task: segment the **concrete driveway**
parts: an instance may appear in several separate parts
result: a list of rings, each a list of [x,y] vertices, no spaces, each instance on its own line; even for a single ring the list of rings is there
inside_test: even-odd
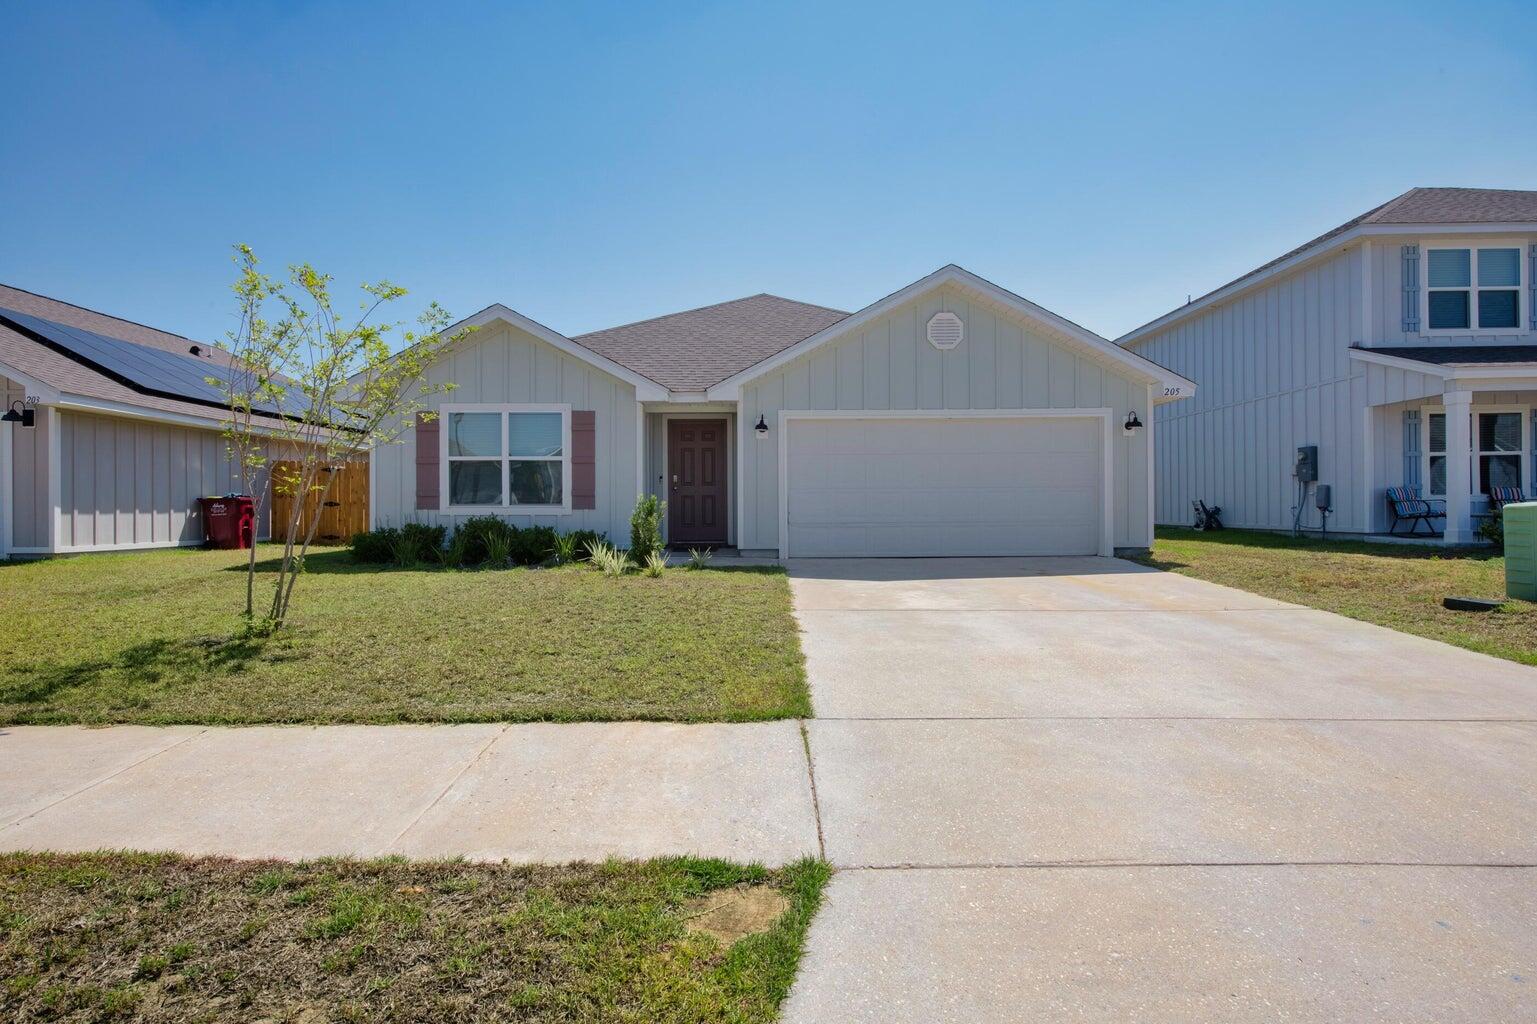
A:
[[[792,561],[791,573],[818,719],[807,724],[825,854],[839,867],[785,1015],[789,1021],[1486,1021],[1537,1017],[1537,671],[1354,621],[1112,559]]]

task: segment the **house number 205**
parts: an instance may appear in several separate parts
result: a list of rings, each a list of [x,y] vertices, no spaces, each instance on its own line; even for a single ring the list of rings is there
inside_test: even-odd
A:
[[[1182,392],[1182,388],[1178,386],[1173,386],[1171,387],[1164,387],[1163,394],[1166,397],[1174,397],[1179,396]]]

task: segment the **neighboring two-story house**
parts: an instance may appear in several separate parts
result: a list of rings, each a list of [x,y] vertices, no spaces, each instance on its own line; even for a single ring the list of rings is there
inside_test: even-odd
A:
[[[1156,408],[1156,522],[1189,524],[1193,499],[1221,506],[1227,526],[1288,530],[1300,492],[1292,471],[1298,446],[1317,445],[1318,482],[1332,486],[1331,531],[1373,535],[1390,529],[1386,489],[1406,485],[1446,502],[1445,543],[1468,543],[1495,487],[1517,487],[1530,498],[1537,465],[1537,191],[1418,187],[1118,339],[1120,345],[1201,384],[1195,399]],[[1320,520],[1310,491],[1302,501],[1306,525],[1316,529]]]

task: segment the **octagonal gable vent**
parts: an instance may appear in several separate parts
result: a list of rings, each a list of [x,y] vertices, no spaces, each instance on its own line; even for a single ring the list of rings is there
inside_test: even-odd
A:
[[[934,348],[940,351],[948,351],[957,347],[964,338],[964,323],[956,314],[949,312],[940,312],[933,315],[927,323],[927,339]]]

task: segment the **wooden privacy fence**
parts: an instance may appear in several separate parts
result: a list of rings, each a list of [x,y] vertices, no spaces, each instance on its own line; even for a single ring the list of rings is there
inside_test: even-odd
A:
[[[351,462],[323,468],[316,482],[318,487],[323,487],[328,476],[332,480],[322,502],[322,491],[317,489],[303,496],[303,507],[299,521],[300,541],[318,514],[320,523],[313,542],[320,544],[345,544],[356,533],[366,530],[368,521],[369,467],[366,462]],[[291,489],[274,486],[271,498],[272,518],[272,540],[285,541],[294,503],[298,498]],[[300,469],[299,462],[275,461],[272,465],[273,481],[296,480]]]

